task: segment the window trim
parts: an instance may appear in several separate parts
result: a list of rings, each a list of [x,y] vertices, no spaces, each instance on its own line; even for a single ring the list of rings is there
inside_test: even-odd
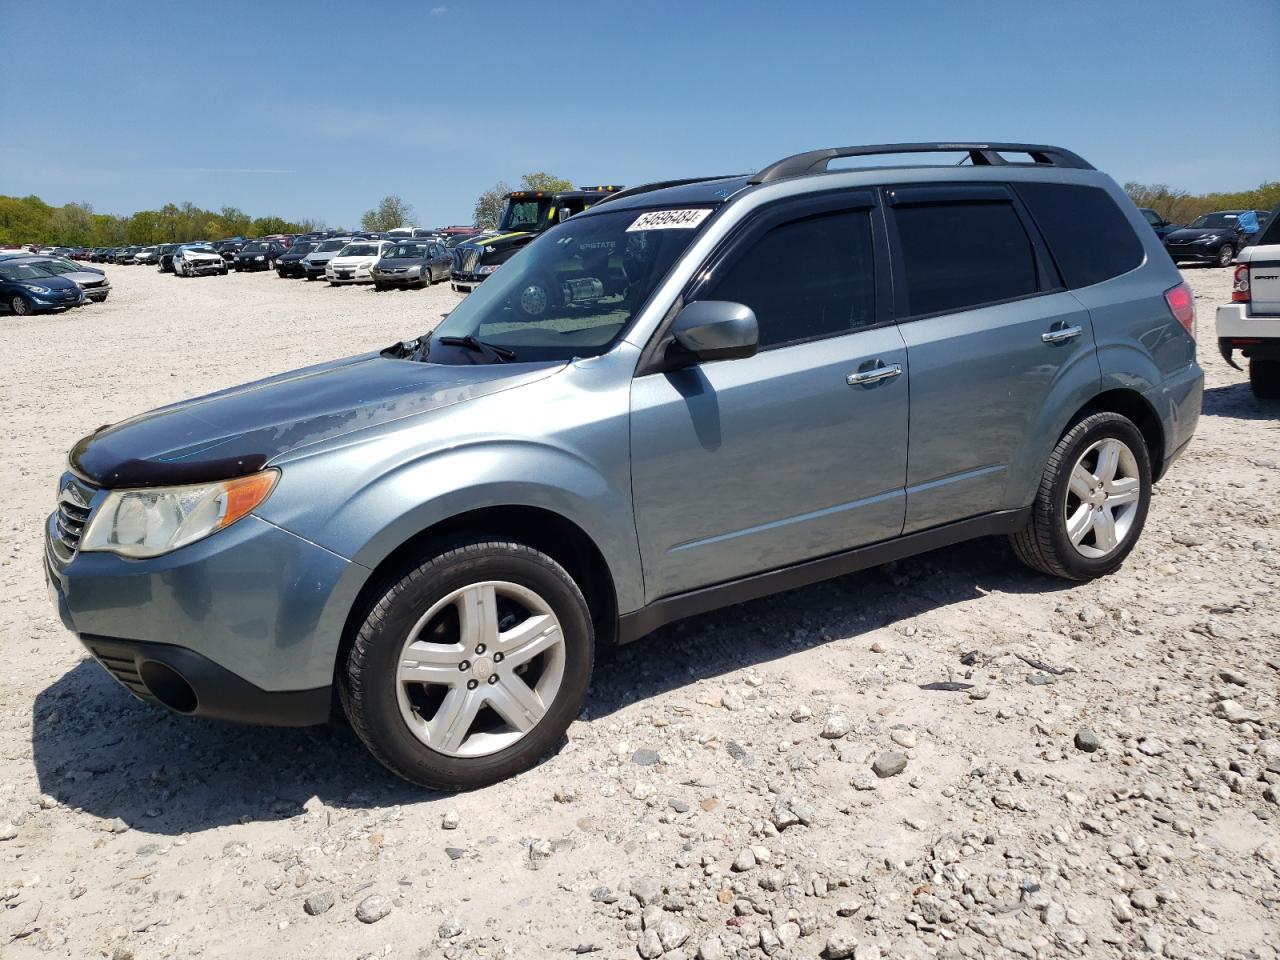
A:
[[[761,353],[847,336],[894,325],[893,302],[894,291],[890,272],[885,220],[875,187],[844,188],[782,198],[763,205],[734,227],[703,260],[671,305],[645,345],[633,376],[638,377],[664,372],[663,358],[671,338],[669,331],[674,319],[685,305],[699,299],[718,278],[724,264],[755,243],[771,230],[791,222],[845,211],[866,210],[870,213],[875,303],[875,322],[861,327],[760,347]]]
[[[1027,294],[965,305],[961,307],[923,313],[907,313],[904,308],[909,302],[906,284],[906,273],[896,215],[888,212],[885,217],[893,281],[895,306],[904,305],[903,311],[895,316],[895,322],[904,323],[967,312],[1041,297],[1063,292],[1067,289],[1043,237],[1026,207],[1009,184],[999,182],[980,184],[916,184],[884,185],[880,189],[887,208],[930,206],[954,206],[969,203],[1009,203],[1031,243],[1036,274],[1037,290]]]

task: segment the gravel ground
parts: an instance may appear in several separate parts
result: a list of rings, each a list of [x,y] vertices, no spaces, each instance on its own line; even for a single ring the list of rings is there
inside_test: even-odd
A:
[[[135,957],[540,958],[592,954],[607,958],[1127,957],[1275,958],[1280,937],[1280,600],[1280,407],[1258,403],[1212,347],[1213,306],[1228,296],[1230,270],[1188,269],[1200,313],[1207,390],[1198,439],[1157,490],[1144,537],[1120,574],[1073,588],[1026,573],[1001,541],[980,541],[688,621],[600,659],[589,705],[557,755],[521,778],[463,796],[426,795],[383,773],[345,729],[266,730],[171,717],[135,702],[84,655],[53,614],[42,583],[40,531],[68,445],[87,431],[140,410],[422,332],[457,300],[447,289],[381,294],[253,275],[176,280],[145,268],[111,268],[111,300],[53,318],[0,318],[0,531],[0,956]]]

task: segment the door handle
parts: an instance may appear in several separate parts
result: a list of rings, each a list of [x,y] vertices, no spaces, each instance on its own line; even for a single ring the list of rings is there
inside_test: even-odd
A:
[[[1083,334],[1083,328],[1079,326],[1071,326],[1051,330],[1042,334],[1042,341],[1051,344],[1065,342]]]
[[[902,368],[900,364],[895,363],[888,365],[882,365],[870,369],[849,374],[846,379],[847,384],[851,386],[867,385],[896,377],[902,373]]]

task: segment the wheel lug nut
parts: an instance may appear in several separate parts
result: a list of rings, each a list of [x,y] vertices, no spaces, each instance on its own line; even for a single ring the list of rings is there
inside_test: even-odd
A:
[[[496,652],[493,656],[492,660],[496,663],[500,662],[504,659],[504,655],[500,652]]]
[[[459,667],[460,671],[465,672],[469,670],[471,666],[470,661],[464,660],[459,663]]]
[[[478,685],[478,681],[474,679],[468,681],[467,686],[467,690],[472,690],[476,689]]]
[[[498,683],[498,677],[495,673],[488,678],[488,683],[492,685]]]
[[[476,655],[483,655],[487,647],[482,643],[477,645],[475,649]]]

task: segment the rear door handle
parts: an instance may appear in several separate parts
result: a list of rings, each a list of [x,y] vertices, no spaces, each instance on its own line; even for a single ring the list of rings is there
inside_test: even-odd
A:
[[[1067,341],[1079,336],[1083,333],[1083,328],[1079,326],[1071,326],[1053,329],[1042,334],[1042,341],[1046,343],[1058,343]]]
[[[851,386],[867,385],[899,376],[903,372],[900,364],[895,363],[887,365],[882,364],[870,369],[849,374],[846,379],[847,384]]]

